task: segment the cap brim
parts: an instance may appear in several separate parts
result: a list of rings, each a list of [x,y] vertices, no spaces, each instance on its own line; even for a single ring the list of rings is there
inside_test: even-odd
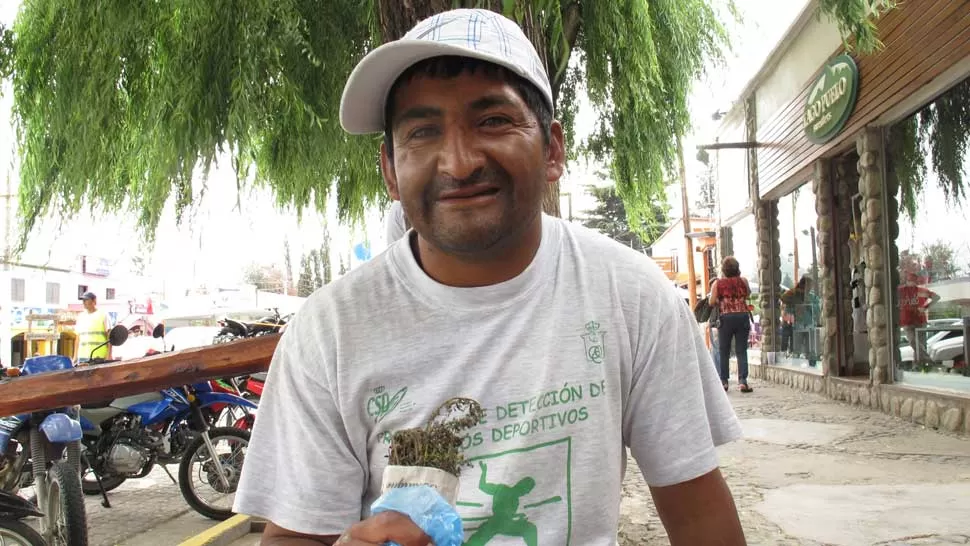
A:
[[[399,40],[382,45],[371,52],[362,59],[349,76],[343,92],[340,108],[340,122],[345,131],[352,134],[369,134],[384,131],[384,114],[385,104],[391,87],[401,74],[416,63],[429,58],[452,55],[480,59],[502,66],[523,77],[529,78],[521,69],[503,58],[455,44],[421,40]]]

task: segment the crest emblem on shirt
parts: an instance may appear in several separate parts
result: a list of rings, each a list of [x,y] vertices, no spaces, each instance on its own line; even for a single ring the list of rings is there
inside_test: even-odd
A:
[[[374,419],[375,423],[379,423],[390,414],[397,409],[407,409],[401,406],[408,390],[406,386],[401,388],[395,392],[391,392],[382,386],[374,389],[373,394],[367,401],[367,415]]]
[[[602,364],[605,357],[605,345],[604,341],[606,330],[602,330],[600,324],[595,321],[591,321],[585,324],[586,333],[582,337],[584,341],[586,357],[587,362],[595,364]]]

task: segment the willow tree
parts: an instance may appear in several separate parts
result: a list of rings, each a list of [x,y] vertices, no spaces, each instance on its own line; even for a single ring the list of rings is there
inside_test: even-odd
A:
[[[384,41],[398,38],[419,19],[456,6],[488,7],[517,19],[538,49],[552,78],[558,114],[570,135],[580,90],[585,91],[598,115],[597,129],[588,142],[568,142],[570,152],[588,152],[609,164],[633,226],[650,222],[652,203],[663,199],[665,173],[674,164],[677,140],[689,129],[688,95],[692,84],[710,63],[719,61],[728,36],[709,0],[245,0],[156,0],[148,3],[125,0],[24,0],[11,32],[0,41],[0,69],[12,78],[21,181],[19,198],[25,240],[38,219],[53,211],[70,216],[91,205],[98,212],[131,211],[148,237],[159,222],[165,203],[173,199],[178,217],[205,191],[206,175],[216,157],[230,157],[240,185],[269,186],[279,205],[321,209],[334,197],[342,221],[360,220],[365,209],[386,199],[377,167],[378,138],[347,136],[336,121],[344,80],[361,56]],[[858,22],[869,16],[844,6],[868,5],[875,0],[823,0],[822,6],[865,46],[875,40],[874,29]],[[546,202],[547,211],[558,214],[558,190],[554,188]]]

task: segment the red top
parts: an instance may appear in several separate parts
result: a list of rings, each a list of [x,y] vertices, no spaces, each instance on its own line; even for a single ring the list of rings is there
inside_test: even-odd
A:
[[[742,277],[719,278],[715,285],[717,292],[718,305],[721,314],[738,313],[746,313],[749,311],[747,301],[750,291],[748,285]]]
[[[904,285],[898,287],[899,297],[900,321],[900,326],[905,327],[917,327],[927,325],[927,319],[925,309],[932,295],[931,291],[921,286]]]

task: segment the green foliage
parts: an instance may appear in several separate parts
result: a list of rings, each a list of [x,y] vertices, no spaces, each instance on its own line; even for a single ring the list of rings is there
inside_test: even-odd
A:
[[[618,194],[622,197],[631,225],[649,224],[653,205],[664,198],[667,174],[674,171],[677,158],[677,139],[690,129],[690,116],[687,99],[692,85],[710,64],[720,60],[722,47],[727,44],[727,35],[710,5],[704,0],[617,0],[610,2],[582,2],[583,26],[577,45],[584,61],[587,91],[591,102],[599,114],[598,128],[586,148],[595,158],[609,161]]]
[[[340,222],[360,222],[367,207],[387,201],[377,167],[378,138],[345,135],[337,120],[342,87],[354,64],[384,36],[377,0],[156,0],[151,2],[60,0],[25,1],[10,33],[0,29],[0,74],[13,76],[14,113],[21,163],[20,204],[23,243],[39,219],[54,211],[63,216],[131,211],[149,241],[168,201],[173,200],[179,221],[206,190],[206,174],[215,159],[227,153],[237,174],[237,186],[269,186],[278,204],[324,211],[328,199],[335,198]],[[674,163],[677,138],[689,130],[688,92],[705,67],[719,60],[728,38],[708,0],[505,0],[501,1],[456,0],[452,5],[496,5],[528,27],[550,67],[558,97],[557,112],[570,129],[576,114],[578,91],[584,86],[599,117],[597,134],[588,143],[569,142],[572,157],[585,150],[608,162],[633,224],[648,222],[655,203],[663,201],[665,173]],[[850,29],[867,32],[868,25],[856,26],[858,13],[829,0],[830,10]],[[422,13],[447,2],[412,0],[410,8]]]
[[[297,295],[301,297],[308,297],[312,294],[316,287],[314,281],[311,261],[309,255],[304,255],[301,259],[301,271],[297,286]]]
[[[649,223],[634,228],[630,225],[625,206],[613,187],[605,187],[587,186],[587,191],[593,195],[597,201],[596,207],[587,214],[583,221],[585,226],[599,231],[611,238],[636,250],[642,251],[649,247],[663,231],[667,224],[667,207],[665,203],[654,205],[652,215],[649,219]],[[640,233],[644,234],[641,239]]]
[[[399,430],[392,435],[387,464],[403,466],[420,466],[436,468],[450,473],[455,476],[459,476],[461,468],[467,464],[461,449],[463,433],[481,422],[485,414],[479,403],[474,400],[466,398],[451,398],[436,409],[423,428]],[[453,413],[464,414],[460,416],[452,416]]]
[[[883,44],[878,37],[878,29],[875,21],[879,15],[897,7],[898,2],[894,0],[819,0],[819,15],[825,15],[835,20],[843,37],[844,43],[847,50],[855,50],[864,54],[872,53],[882,48]],[[850,38],[854,38],[855,46],[850,42]]]
[[[899,183],[901,212],[915,223],[920,200],[930,166],[937,177],[937,182],[949,204],[958,205],[965,200],[967,192],[964,167],[970,141],[970,78],[962,82],[911,116],[892,126],[889,132],[889,170]]]

